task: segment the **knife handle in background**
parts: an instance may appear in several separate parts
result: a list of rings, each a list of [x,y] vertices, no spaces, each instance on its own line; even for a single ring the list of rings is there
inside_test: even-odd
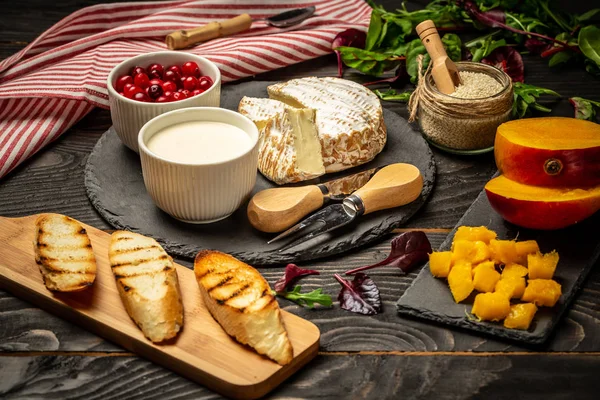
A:
[[[192,29],[175,31],[166,36],[165,41],[169,49],[174,50],[189,47],[198,43],[221,37],[235,34],[249,29],[252,23],[251,15],[243,14],[225,21],[213,22],[201,27]]]
[[[368,183],[358,190],[353,194],[361,199],[364,206],[364,214],[368,214],[375,211],[392,208],[405,205],[417,199],[421,193],[423,186],[423,179],[418,168],[410,164],[402,163],[398,163],[384,167],[373,176]]]
[[[295,224],[305,216],[321,207],[324,203],[324,197],[323,193],[319,187],[315,185],[307,186],[269,189],[259,192],[250,200],[247,211],[248,218],[253,227],[263,232],[273,233],[283,231]]]

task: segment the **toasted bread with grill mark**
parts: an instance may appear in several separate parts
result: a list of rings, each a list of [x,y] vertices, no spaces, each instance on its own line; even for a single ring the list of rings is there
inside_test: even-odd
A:
[[[215,251],[208,250],[199,252],[195,259],[194,268],[195,275],[205,304],[215,319],[229,335],[234,337],[238,342],[245,344],[282,365],[288,364],[293,359],[293,350],[283,323],[279,306],[267,282],[257,270],[230,255]]]
[[[117,231],[112,234],[109,249],[109,259],[113,273],[116,279],[119,294],[128,313],[147,338],[153,342],[159,342],[175,337],[183,325],[183,308],[176,269],[171,258],[154,239],[135,233],[124,231]]]
[[[91,243],[86,231],[79,222],[69,217],[58,214],[46,214],[36,219],[36,231],[34,243],[35,258],[43,277],[45,286],[50,290],[62,292],[71,292],[84,290],[95,282],[96,274],[96,262]]]

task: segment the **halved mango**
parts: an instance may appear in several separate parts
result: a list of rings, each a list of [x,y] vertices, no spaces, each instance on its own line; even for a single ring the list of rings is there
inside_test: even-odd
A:
[[[511,180],[501,175],[489,181],[485,187],[486,194],[491,205],[504,219],[516,225],[528,228],[544,230],[560,229],[584,220],[600,209],[600,185],[586,189],[571,189],[542,187],[525,185]]]
[[[553,307],[560,297],[562,293],[560,284],[553,280],[547,279],[530,279],[521,299],[526,302],[531,302],[539,306]]]
[[[472,267],[470,263],[462,261],[460,261],[453,266],[448,275],[448,283],[452,294],[456,303],[460,302],[468,297],[474,288],[472,280]]]
[[[500,293],[481,293],[476,296],[471,312],[481,319],[491,321],[499,321],[507,317],[510,311],[510,303],[507,297]]]
[[[555,251],[550,252],[552,253],[542,254],[538,252],[534,254],[529,254],[527,258],[528,262],[529,278],[532,279],[551,279],[554,275],[555,270],[559,260],[559,254]]]
[[[440,278],[447,278],[451,268],[452,260],[452,252],[448,251],[441,252],[432,252],[429,256],[429,263],[430,271],[433,276]]]
[[[512,305],[510,311],[508,315],[504,321],[504,327],[514,329],[521,329],[525,330],[529,329],[529,327],[534,316],[538,309],[536,305],[531,303],[522,303],[518,304]]]

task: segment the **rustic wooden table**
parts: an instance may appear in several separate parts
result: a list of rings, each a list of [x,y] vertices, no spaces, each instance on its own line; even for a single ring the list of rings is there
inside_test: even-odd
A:
[[[535,349],[397,316],[394,304],[417,274],[404,275],[391,267],[371,271],[381,291],[386,311],[370,318],[339,309],[307,310],[281,299],[280,306],[316,323],[322,332],[320,355],[270,395],[274,398],[450,398],[558,398],[597,399],[597,372],[600,367],[600,268],[594,270],[554,334],[546,344]],[[217,394],[33,306],[0,290],[0,399],[57,398],[114,399],[220,398]],[[46,148],[0,182],[0,215],[17,217],[42,212],[64,213],[101,229],[112,229],[95,211],[86,197],[83,181],[83,172],[87,157],[96,142],[111,124],[109,112],[97,108],[57,141]],[[492,154],[475,157],[459,157],[434,150],[438,180],[428,203],[403,229],[418,229],[426,232],[434,248],[439,245],[479,193],[495,170]],[[76,9],[97,2],[90,0],[0,2],[0,60],[20,49],[40,33]],[[526,82],[556,90],[564,97],[553,104],[553,115],[570,116],[574,113],[566,98],[576,95],[600,101],[600,81],[577,66],[560,69],[549,69],[545,60],[526,55]],[[355,266],[365,265],[384,258],[389,250],[390,235],[375,245],[340,256],[301,265],[323,272],[302,281],[306,289],[322,288],[335,298],[340,286],[331,276]],[[332,76],[336,74],[335,56],[331,55],[255,77],[259,80],[281,80],[310,75]],[[280,268],[260,270],[272,284],[283,273]],[[385,107],[407,117],[405,104],[385,103]],[[361,80],[359,75],[347,71],[346,78]],[[393,9],[393,1],[387,1],[387,7]]]

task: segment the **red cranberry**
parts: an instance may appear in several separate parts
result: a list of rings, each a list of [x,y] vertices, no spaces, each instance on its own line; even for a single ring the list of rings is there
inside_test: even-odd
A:
[[[128,83],[126,84],[125,84],[122,92],[125,93],[127,93],[128,89],[129,89],[135,85],[132,83]]]
[[[115,85],[115,89],[119,92],[123,92],[124,88],[126,84],[133,84],[133,79],[130,75],[126,75],[118,78]]]
[[[190,90],[185,89],[180,92],[185,95],[186,98],[188,98],[192,96],[192,94]]]
[[[169,70],[164,73],[164,78],[163,76],[164,81],[169,81],[174,82],[177,84],[180,80],[180,76],[178,73],[171,70]]]
[[[199,78],[198,83],[198,88],[204,90],[206,90],[210,88],[213,84],[213,82],[211,78],[207,76],[203,76]]]
[[[143,67],[139,66],[135,66],[132,70],[130,75],[133,77],[135,77],[137,74],[142,73],[146,74],[146,70]]]
[[[155,64],[157,63],[150,65],[148,68],[149,73],[148,73],[150,78],[162,79],[164,72],[164,67],[160,64]]]
[[[143,92],[138,92],[137,94],[136,92],[132,98],[134,100],[144,102],[149,102],[151,101],[147,94]]]
[[[147,75],[143,73],[138,73],[134,78],[134,84],[144,89],[148,87],[151,84]]]
[[[172,65],[167,68],[167,71],[172,71],[179,75],[180,76],[182,75],[182,71],[180,67],[177,65]]]
[[[163,90],[161,86],[157,84],[153,84],[155,85],[150,85],[147,89],[147,95],[152,99],[156,99],[162,95],[163,94]]]
[[[183,76],[190,77],[190,76],[195,77],[199,77],[200,75],[200,71],[198,66],[196,62],[189,61],[185,63],[184,63],[181,69],[183,74]]]
[[[167,82],[163,82],[162,87],[165,92],[173,92],[177,90],[177,86],[174,82],[170,81],[165,81]]]
[[[151,84],[149,85],[152,85],[157,84],[162,86],[163,85],[163,81],[160,79],[154,78],[156,79],[151,79],[149,83]]]
[[[169,97],[167,97],[163,95],[163,96],[158,97],[155,101],[155,102],[159,103],[163,103],[171,101],[169,99]]]
[[[166,91],[166,89],[163,94],[163,96],[164,96],[170,99],[175,92],[170,91]]]
[[[189,91],[192,91],[196,89],[198,84],[198,79],[193,76],[188,76],[184,79],[183,84],[183,88]]]
[[[137,86],[133,85],[126,90],[124,92],[125,97],[132,99],[133,99],[134,95],[138,93],[141,93],[145,95],[145,93],[143,89]]]
[[[118,92],[119,95],[124,96],[124,93],[122,92]]]
[[[197,89],[193,91],[192,94],[194,96],[198,95],[204,92],[205,91],[201,89]]]
[[[182,100],[186,98],[185,94],[182,92],[174,92],[172,96],[173,101],[177,101]]]

